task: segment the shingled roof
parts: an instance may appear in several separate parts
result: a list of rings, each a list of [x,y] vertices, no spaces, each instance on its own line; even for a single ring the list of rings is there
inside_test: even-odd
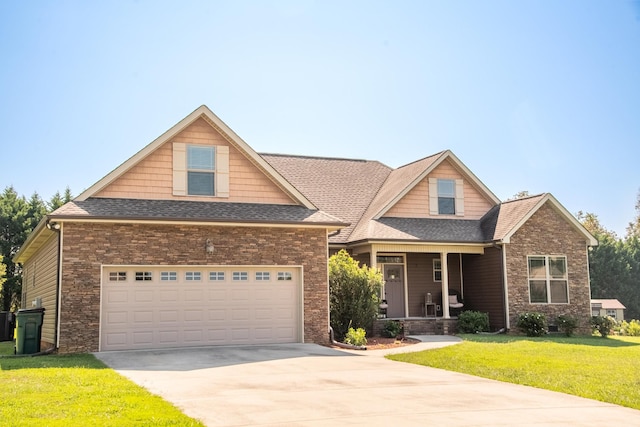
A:
[[[326,225],[339,227],[348,225],[343,221],[322,211],[309,209],[302,206],[267,204],[183,201],[165,200],[117,199],[109,198],[90,198],[83,201],[73,201],[64,205],[49,215],[50,219],[89,219],[129,220],[197,221],[208,222],[236,222],[289,224]]]

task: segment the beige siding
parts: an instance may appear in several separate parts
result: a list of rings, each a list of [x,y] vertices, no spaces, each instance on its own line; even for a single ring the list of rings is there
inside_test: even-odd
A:
[[[388,217],[419,218],[437,217],[442,218],[444,217],[462,219],[479,219],[493,206],[491,201],[487,198],[477,189],[471,184],[470,180],[465,177],[447,160],[435,168],[435,169],[412,189],[388,211],[383,216]],[[463,179],[464,203],[464,217],[452,215],[448,216],[436,215],[430,214],[429,203],[429,178],[452,179]]]
[[[34,308],[32,302],[37,298],[41,298],[42,302],[42,307],[45,308],[42,330],[42,339],[45,343],[54,344],[55,317],[57,301],[56,296],[58,236],[54,235],[42,247],[24,266],[23,279],[23,299],[22,304],[23,308]]]
[[[241,152],[233,146],[219,133],[203,119],[199,119],[175,137],[160,147],[104,189],[96,194],[96,197],[154,199],[162,199],[256,203],[293,204],[292,199],[272,181]],[[229,146],[229,198],[180,196],[173,194],[173,141],[178,142],[222,146]]]

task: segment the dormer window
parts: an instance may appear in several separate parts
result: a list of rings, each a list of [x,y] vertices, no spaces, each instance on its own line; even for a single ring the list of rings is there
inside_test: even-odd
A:
[[[215,196],[215,151],[213,146],[209,146],[187,145],[187,195],[194,195]]]

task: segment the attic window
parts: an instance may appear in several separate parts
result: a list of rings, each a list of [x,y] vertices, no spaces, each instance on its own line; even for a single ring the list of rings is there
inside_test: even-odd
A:
[[[453,215],[456,213],[455,206],[455,181],[451,179],[438,179],[438,213],[441,215]]]
[[[187,191],[188,195],[195,195],[214,196],[214,189],[215,158],[214,154],[215,152],[214,147],[210,146],[187,145]]]

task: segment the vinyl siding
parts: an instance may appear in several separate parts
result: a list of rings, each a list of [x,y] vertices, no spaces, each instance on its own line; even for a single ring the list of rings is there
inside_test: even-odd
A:
[[[233,146],[219,133],[203,119],[198,119],[175,137],[168,141],[94,196],[96,197],[177,200],[212,201],[283,204],[293,204],[292,199],[271,180],[241,152]],[[173,188],[174,179],[173,168],[173,142],[180,142],[188,144],[199,144],[229,147],[229,197],[222,198],[185,196],[174,195]]]
[[[502,273],[502,255],[501,250],[494,248],[487,248],[484,255],[463,255],[464,289],[465,310],[466,309],[489,313],[490,329],[495,330],[505,327],[505,320],[504,297]]]
[[[41,298],[42,302],[42,306],[45,310],[43,319],[42,332],[42,341],[54,345],[55,327],[55,320],[57,301],[56,297],[58,237],[57,234],[51,237],[34,256],[29,259],[24,265],[23,278],[23,308],[34,308],[31,303],[37,298]]]
[[[431,215],[429,199],[430,194],[429,187],[429,178],[452,179],[463,179],[464,207],[464,216],[459,216],[453,215],[445,216],[452,218],[479,219],[493,206],[491,201],[483,196],[471,183],[468,179],[461,174],[447,159],[436,168],[426,177],[413,188],[388,211],[383,216],[388,217],[417,218],[444,217],[441,215]],[[435,200],[437,204],[437,194]]]
[[[433,259],[440,259],[440,254],[426,253],[406,253],[408,289],[409,317],[420,317],[424,316],[424,301],[427,293],[431,292],[433,302],[441,306],[442,304],[442,282],[433,282]],[[448,254],[449,289],[461,290],[461,284],[460,263],[458,254]]]

